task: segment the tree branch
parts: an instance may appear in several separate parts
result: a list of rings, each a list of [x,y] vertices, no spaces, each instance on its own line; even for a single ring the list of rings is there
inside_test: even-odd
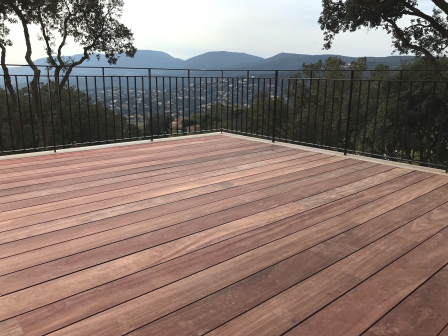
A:
[[[6,87],[13,98],[14,102],[15,100],[15,91],[12,85],[11,78],[8,67],[6,65],[6,47],[1,43],[0,42],[1,54],[1,61],[0,61],[3,72],[5,84]]]
[[[45,30],[45,25],[43,21],[41,10],[40,6],[38,6],[38,11],[37,9],[38,15],[38,21],[39,21],[42,34],[44,40],[46,45],[46,50],[48,58],[48,60],[47,60],[51,65],[55,66],[56,64],[53,60],[52,55],[52,51],[53,51],[50,44],[51,39],[50,36],[48,36]]]
[[[448,15],[448,3],[446,1],[442,0],[432,0],[432,2]]]
[[[406,47],[422,53],[426,56],[433,66],[436,76],[441,80],[447,80],[448,78],[443,75],[434,56],[425,48],[415,44],[411,43],[406,37],[404,33],[393,20],[388,19],[384,20],[389,23],[393,27],[395,37],[400,40],[402,44]]]
[[[448,30],[443,27],[439,22],[432,17],[422,12],[418,9],[406,3],[404,5],[413,13],[412,15],[419,17],[427,21],[431,24],[433,28],[437,30],[440,34],[446,38],[448,38]]]
[[[25,59],[33,71],[34,72],[34,76],[33,81],[37,81],[41,71],[38,69],[34,63],[31,58],[32,53],[32,49],[31,45],[29,32],[27,24],[27,21],[21,11],[18,7],[11,3],[10,4],[11,7],[15,13],[19,18],[22,24],[26,45],[26,50]]]

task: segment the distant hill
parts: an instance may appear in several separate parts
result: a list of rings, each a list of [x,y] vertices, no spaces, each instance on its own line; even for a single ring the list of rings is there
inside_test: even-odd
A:
[[[313,55],[285,53],[281,53],[272,57],[248,64],[244,64],[244,66],[236,66],[231,69],[252,70],[301,70],[303,63],[309,64],[318,62],[320,59],[324,60],[331,56],[335,56],[341,59],[348,64],[352,61],[357,59],[359,57],[354,57],[331,54]],[[367,57],[367,64],[371,70],[378,64],[381,63],[388,65],[392,68],[396,68],[400,65],[402,60],[414,59],[414,56],[389,56],[387,57]]]
[[[173,57],[165,52],[148,50],[139,50],[136,54],[134,58],[120,57],[116,66],[111,66],[107,62],[103,55],[98,62],[94,57],[89,61],[82,64],[83,67],[105,67],[110,68],[105,70],[106,75],[122,76],[131,75],[138,75],[147,76],[147,68],[183,69],[232,70],[297,70],[301,69],[303,63],[315,63],[320,59],[324,60],[330,56],[336,56],[348,63],[359,57],[335,55],[311,55],[303,54],[281,53],[269,58],[264,58],[244,53],[229,52],[223,51],[208,52],[185,60]],[[392,69],[399,66],[402,60],[408,60],[414,58],[411,56],[389,56],[385,57],[367,57],[367,64],[371,70],[379,63],[389,65]],[[85,75],[96,76],[101,75],[101,69],[87,69],[78,67],[72,74],[81,76]],[[27,67],[15,67],[10,70],[11,74],[32,74],[31,70]],[[152,74],[177,75],[187,76],[185,72],[173,71],[161,71],[153,70]],[[35,60],[35,63],[41,65],[47,64],[45,58]],[[142,70],[128,69],[119,69],[116,67],[146,68]],[[225,74],[231,76],[241,74],[241,72],[229,72]],[[205,74],[209,76],[218,76],[217,71]],[[74,59],[79,59],[82,55],[74,55]]]
[[[244,53],[240,53],[221,51],[216,52],[208,52],[204,54],[190,58],[183,63],[183,68],[190,69],[208,69],[212,70],[219,69],[231,69],[235,67],[243,67],[247,64],[251,64],[255,62],[258,62],[266,60],[261,57],[251,55]]]

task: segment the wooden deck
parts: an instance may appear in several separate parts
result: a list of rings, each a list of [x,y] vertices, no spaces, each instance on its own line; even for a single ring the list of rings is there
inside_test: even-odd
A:
[[[308,336],[339,335],[448,335],[448,177],[415,170],[339,156],[221,135],[175,140],[0,161],[0,335],[252,335],[304,335]]]

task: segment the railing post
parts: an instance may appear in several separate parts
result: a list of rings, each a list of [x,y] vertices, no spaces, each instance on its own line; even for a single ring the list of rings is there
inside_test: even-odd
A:
[[[151,69],[148,69],[149,87],[149,101],[150,125],[150,133],[151,141],[153,141],[153,131],[152,112],[152,90]]]
[[[351,73],[350,91],[349,94],[349,102],[347,116],[346,136],[345,144],[344,155],[347,155],[348,148],[349,134],[350,119],[352,103],[353,88],[354,78],[354,70],[352,70]]]
[[[277,99],[278,81],[278,71],[279,70],[275,71],[275,80],[274,99],[274,113],[273,120],[272,137],[272,141],[274,144],[275,140],[275,129],[276,129],[275,125],[276,121]]]

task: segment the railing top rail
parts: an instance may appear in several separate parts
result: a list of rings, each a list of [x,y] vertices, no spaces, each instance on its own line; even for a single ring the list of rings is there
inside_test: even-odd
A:
[[[446,83],[446,80],[424,79],[381,79],[359,78],[352,79],[350,78],[330,78],[308,77],[291,78],[289,77],[278,77],[277,80],[300,81],[333,81],[337,82],[341,81],[348,82],[354,81],[355,82],[389,82],[393,83],[397,82],[406,83],[428,82],[435,83]],[[177,76],[152,75],[151,78],[178,79],[209,79],[213,80],[218,79],[225,80],[236,79],[240,79],[244,81],[249,80],[275,80],[275,77],[246,77],[242,76],[238,77],[232,76]],[[148,78],[148,75],[85,75],[75,75],[71,74],[69,78],[94,78],[92,79],[101,78]],[[32,77],[32,74],[10,74],[11,77]],[[48,77],[45,73],[39,78],[44,79]],[[4,77],[4,74],[0,74],[0,78]],[[0,81],[0,86],[2,85]]]
[[[433,69],[419,69],[415,70],[409,69],[399,69],[377,70],[373,69],[361,70],[352,69],[318,70],[296,69],[288,69],[284,70],[276,69],[250,69],[252,70],[244,69],[202,69],[168,68],[146,67],[143,68],[139,67],[130,67],[108,66],[77,66],[73,69],[83,68],[96,69],[117,69],[140,70],[158,70],[181,71],[202,71],[229,72],[269,72],[292,72],[297,71],[316,72],[314,73],[323,72],[327,72],[344,71],[348,72],[352,71],[375,72],[384,72],[388,71],[401,72],[433,72]],[[6,64],[6,66],[23,67],[30,67],[26,64]],[[52,65],[34,65],[37,67],[52,68]],[[448,69],[441,71],[448,72]]]

